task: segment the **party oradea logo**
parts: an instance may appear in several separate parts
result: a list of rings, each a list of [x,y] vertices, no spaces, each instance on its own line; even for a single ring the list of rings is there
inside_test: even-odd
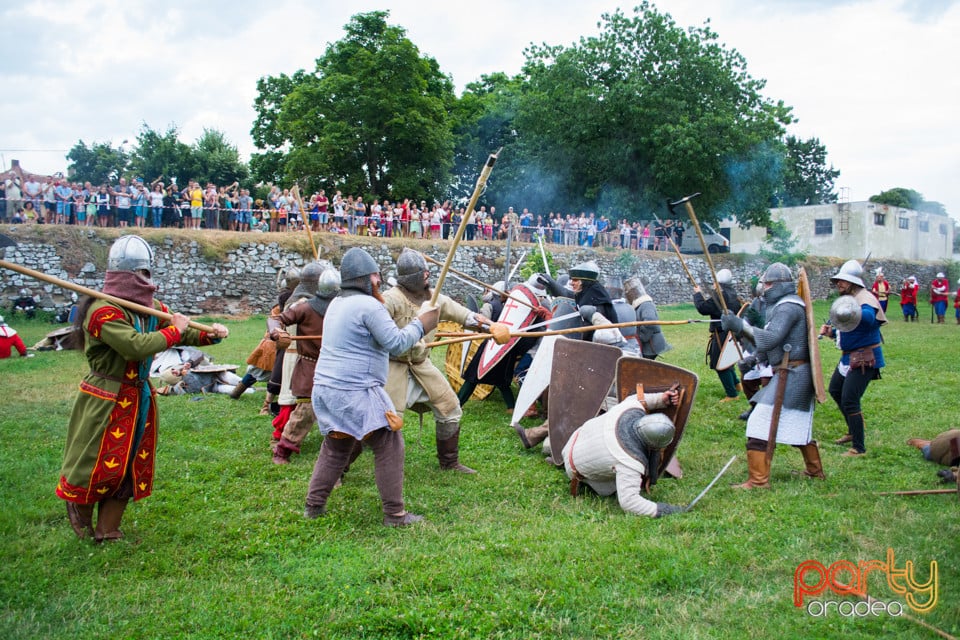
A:
[[[938,566],[936,561],[931,561],[926,581],[918,581],[913,561],[905,561],[902,568],[897,567],[894,550],[888,547],[885,560],[862,560],[857,563],[846,560],[839,560],[827,566],[816,560],[807,560],[798,565],[794,573],[794,595],[793,600],[795,607],[805,607],[808,614],[817,617],[826,617],[832,612],[847,617],[861,617],[886,615],[901,616],[909,609],[917,613],[929,613],[938,603]],[[880,594],[888,589],[897,597],[886,600],[874,597],[867,591],[873,586]],[[856,596],[858,600],[845,599],[846,596]],[[881,588],[885,582],[886,588]]]

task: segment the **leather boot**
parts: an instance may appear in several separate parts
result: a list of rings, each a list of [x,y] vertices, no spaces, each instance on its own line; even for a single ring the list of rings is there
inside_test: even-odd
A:
[[[524,429],[520,425],[516,425],[515,429],[522,442],[524,447],[528,449],[541,443],[548,437],[548,425],[545,423],[536,427]]]
[[[229,395],[233,400],[238,400],[247,388],[249,387],[242,382],[239,382],[230,393]]]
[[[748,472],[749,476],[747,481],[741,484],[732,485],[732,488],[744,489],[763,488],[770,488],[769,479],[770,464],[766,457],[766,451],[761,451],[747,450]]]
[[[279,465],[289,464],[291,455],[294,453],[299,453],[300,449],[293,443],[285,438],[281,438],[276,444],[273,450],[273,463]]]
[[[825,475],[823,471],[818,445],[816,441],[812,441],[809,443],[799,447],[801,453],[805,464],[805,470],[801,473],[805,476],[811,478],[825,479]]]
[[[442,440],[438,439],[436,443],[438,460],[441,470],[453,470],[468,474],[474,474],[476,471],[460,463],[458,456],[459,442],[459,430],[449,438]]]
[[[87,536],[94,537],[94,531],[92,523],[94,508],[95,504],[79,504],[67,501],[66,508],[70,524],[79,539],[85,539]]]
[[[272,399],[272,394],[268,393],[265,396],[264,402],[260,410],[259,415],[265,416],[267,415],[271,415],[270,406]]]
[[[94,541],[99,544],[105,541],[118,540],[124,537],[119,528],[121,523],[123,514],[129,500],[128,498],[109,498],[102,500],[99,504],[97,522],[94,534]]]

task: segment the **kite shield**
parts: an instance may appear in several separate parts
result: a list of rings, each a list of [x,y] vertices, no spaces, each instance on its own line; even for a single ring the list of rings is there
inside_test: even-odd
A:
[[[677,383],[681,396],[679,405],[669,408],[664,411],[671,419],[675,426],[675,435],[673,441],[665,448],[661,457],[660,473],[666,471],[675,477],[679,477],[668,468],[685,430],[685,426],[694,402],[698,386],[698,376],[693,372],[674,365],[637,357],[625,356],[620,358],[617,364],[617,396],[619,402],[637,393],[637,385],[642,383],[644,393],[654,393],[667,391]]]
[[[548,424],[552,459],[555,464],[562,464],[562,451],[570,436],[585,422],[598,414],[615,378],[617,362],[622,353],[618,348],[586,341],[561,337],[555,344],[550,384],[550,399],[548,405]]]
[[[512,288],[497,322],[506,325],[511,333],[522,331],[536,319],[534,308],[540,305],[536,295],[527,287],[523,284],[518,284]],[[482,380],[489,371],[506,356],[509,351],[514,347],[520,338],[514,335],[507,343],[499,344],[492,340],[488,341],[484,346],[478,366],[478,378]],[[522,304],[519,300],[527,304]]]
[[[815,322],[809,281],[804,268],[800,267],[798,274],[797,294],[803,300],[807,326],[807,334],[811,376],[817,402],[824,403],[826,399],[826,392],[818,336],[818,327]]]

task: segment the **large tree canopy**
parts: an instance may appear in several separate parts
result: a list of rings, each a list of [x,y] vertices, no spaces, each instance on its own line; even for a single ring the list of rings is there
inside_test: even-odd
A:
[[[446,193],[453,157],[453,140],[447,114],[455,102],[452,85],[433,58],[422,56],[401,28],[387,25],[388,12],[378,11],[354,16],[345,28],[346,36],[328,47],[312,74],[299,71],[291,77],[265,78],[258,81],[257,119],[252,133],[257,146],[268,151],[287,150],[283,171],[286,180],[306,179],[313,186],[325,185],[353,193],[438,199]],[[261,164],[276,171],[267,161]]]
[[[786,154],[783,176],[783,182],[774,199],[774,206],[789,207],[837,202],[837,196],[834,190],[834,182],[841,172],[825,165],[827,150],[817,137],[806,140],[801,140],[793,136],[787,136],[785,144]]]
[[[769,200],[780,180],[784,126],[791,121],[790,108],[761,97],[764,82],[749,77],[743,56],[716,43],[717,35],[707,27],[684,30],[644,1],[630,18],[619,11],[603,15],[600,34],[568,47],[542,45],[528,49],[514,127],[517,135],[508,141],[493,189],[501,196],[544,210],[554,208],[566,211],[590,206],[632,218],[647,217],[651,209],[662,209],[664,200],[702,192],[697,208],[709,220],[731,214],[747,225],[767,222]]]

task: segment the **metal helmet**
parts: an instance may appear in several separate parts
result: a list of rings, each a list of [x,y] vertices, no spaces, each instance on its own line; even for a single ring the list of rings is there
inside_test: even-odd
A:
[[[405,248],[401,253],[397,260],[397,281],[399,285],[408,290],[413,291],[421,291],[426,288],[426,281],[424,277],[424,272],[428,270],[426,260],[420,252],[410,249]]]
[[[30,291],[29,290],[25,288],[21,288],[19,292],[19,295],[23,297],[30,295]]]
[[[152,275],[153,250],[142,237],[135,235],[126,235],[116,240],[111,247],[108,254],[107,271],[128,271],[132,272],[143,270]]]
[[[559,275],[556,279],[557,285],[561,287],[567,287],[570,279],[570,274],[564,273]]]
[[[657,413],[645,414],[640,408],[632,408],[625,411],[617,420],[616,431],[618,442],[630,453],[642,453],[645,457],[650,451],[664,449],[673,441],[675,434],[675,425],[665,413]]]
[[[494,292],[500,294],[504,293],[505,289],[505,281],[498,281],[492,285],[492,290],[489,289],[483,294],[482,299],[485,302],[491,302],[494,297]]]
[[[295,288],[300,283],[300,269],[295,266],[291,265],[278,271],[276,283],[278,290],[289,289]]]
[[[632,304],[637,300],[647,295],[645,288],[639,276],[633,276],[624,281],[624,294],[628,303]]]
[[[342,259],[340,269],[341,278],[344,282],[372,274],[380,272],[380,267],[373,257],[363,249],[359,247],[353,247],[345,252]]]
[[[524,283],[526,287],[530,289],[533,293],[539,297],[543,297],[547,295],[547,292],[544,285],[538,280],[538,274],[532,274]]]
[[[597,263],[591,260],[577,265],[570,269],[569,276],[570,279],[576,279],[592,281],[596,281],[599,277],[600,269]]]
[[[323,271],[319,278],[316,295],[321,298],[333,298],[339,293],[341,281],[340,273],[332,266]]]
[[[315,261],[306,264],[300,272],[300,281],[294,290],[291,299],[306,297],[311,297],[317,294],[319,277],[325,270],[323,265]]]
[[[841,280],[846,281],[861,287],[865,286],[861,277],[863,272],[861,264],[855,260],[847,260],[841,267],[838,273],[831,278],[832,281]]]
[[[603,279],[603,285],[609,294],[611,298],[615,299],[624,298],[624,286],[623,279],[618,275],[613,274],[611,275],[605,275]]]
[[[733,275],[730,269],[724,268],[718,271],[716,275],[718,283],[722,285],[731,283],[733,279]]]
[[[761,277],[759,286],[762,287],[767,284],[772,285],[767,289],[762,289],[761,294],[764,300],[769,304],[773,304],[785,296],[796,293],[796,286],[794,281],[792,272],[788,266],[782,263],[777,262],[770,265]]]
[[[829,315],[831,323],[838,331],[847,332],[854,330],[859,325],[862,314],[861,306],[853,296],[848,295],[844,295],[837,298],[831,306]]]

